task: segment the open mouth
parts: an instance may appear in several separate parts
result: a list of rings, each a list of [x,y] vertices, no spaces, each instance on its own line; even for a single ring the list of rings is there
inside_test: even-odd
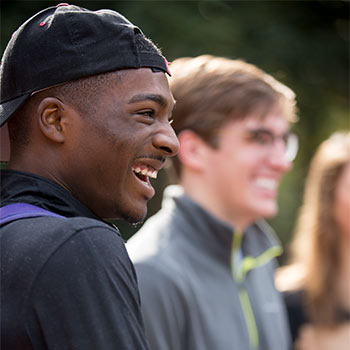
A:
[[[260,177],[255,180],[255,184],[261,188],[267,190],[276,190],[278,186],[278,184],[276,180],[275,179],[267,178]]]
[[[149,183],[149,178],[157,178],[158,171],[153,168],[146,166],[142,165],[138,166],[134,166],[133,165],[132,170],[136,176],[137,177],[142,181],[148,183]]]

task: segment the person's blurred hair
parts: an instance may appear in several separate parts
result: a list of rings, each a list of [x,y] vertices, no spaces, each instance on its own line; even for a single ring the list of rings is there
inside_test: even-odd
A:
[[[335,190],[339,179],[346,166],[350,163],[350,132],[337,132],[331,136],[319,146],[311,162],[305,185],[303,204],[300,210],[294,235],[291,245],[291,264],[284,269],[285,275],[282,280],[287,283],[294,282],[292,286],[282,286],[282,289],[294,289],[303,288],[306,294],[307,310],[312,322],[323,324],[332,324],[336,321],[339,308],[337,304],[336,289],[337,272],[340,268],[341,261],[340,246],[343,242],[340,238],[340,231],[334,218],[332,209],[334,204]],[[283,267],[281,275],[283,276]]]
[[[293,123],[296,119],[296,106],[295,95],[293,91],[253,65],[240,60],[236,60],[208,55],[203,55],[195,58],[184,57],[173,61],[170,66],[173,77],[169,81],[177,105],[173,115],[173,126],[177,135],[184,129],[189,129],[193,131],[212,147],[217,147],[217,131],[230,121],[242,119],[254,115],[263,118],[274,109],[289,121]],[[173,162],[177,177],[181,172],[181,165],[177,157],[173,157]]]

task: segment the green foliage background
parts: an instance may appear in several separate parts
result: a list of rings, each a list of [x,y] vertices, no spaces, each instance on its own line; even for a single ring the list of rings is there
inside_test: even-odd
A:
[[[304,181],[308,168],[310,159],[318,144],[336,130],[349,129],[349,1],[147,1],[102,1],[72,1],[71,3],[91,9],[111,8],[120,12],[142,29],[144,33],[160,46],[164,54],[170,61],[183,56],[195,56],[206,53],[234,58],[241,58],[260,67],[293,89],[297,95],[300,121],[293,127],[299,136],[301,146],[293,169],[285,178],[281,186],[280,197],[280,213],[271,222],[285,246],[292,236],[296,216],[301,203]],[[2,53],[11,34],[27,18],[43,8],[56,5],[58,1],[1,1],[1,51]],[[169,181],[164,171],[155,185],[158,189],[157,196],[149,203],[149,216],[159,209],[162,190]],[[126,239],[138,228],[124,223],[117,223]]]

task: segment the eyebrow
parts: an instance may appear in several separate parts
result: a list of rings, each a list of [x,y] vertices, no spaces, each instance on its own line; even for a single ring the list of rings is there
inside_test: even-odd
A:
[[[153,101],[157,103],[161,106],[164,107],[168,105],[168,101],[162,96],[157,94],[139,94],[134,96],[129,100],[129,104],[140,102],[149,100]]]
[[[258,128],[260,127],[256,128],[247,128],[246,131],[251,132],[264,132],[272,134],[273,134],[275,133],[271,130],[267,128],[262,127]],[[284,133],[281,135],[284,136],[288,135],[293,132],[289,129]]]

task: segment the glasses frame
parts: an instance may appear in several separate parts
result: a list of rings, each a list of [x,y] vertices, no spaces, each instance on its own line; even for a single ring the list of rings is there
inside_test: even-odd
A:
[[[278,140],[282,140],[285,146],[285,151],[284,155],[286,159],[291,162],[294,160],[297,154],[299,146],[299,141],[298,136],[294,132],[290,131],[282,135],[275,135],[271,130],[263,128],[259,128],[255,129],[248,129],[247,131],[251,140],[257,144],[264,146],[272,147],[276,142]]]

